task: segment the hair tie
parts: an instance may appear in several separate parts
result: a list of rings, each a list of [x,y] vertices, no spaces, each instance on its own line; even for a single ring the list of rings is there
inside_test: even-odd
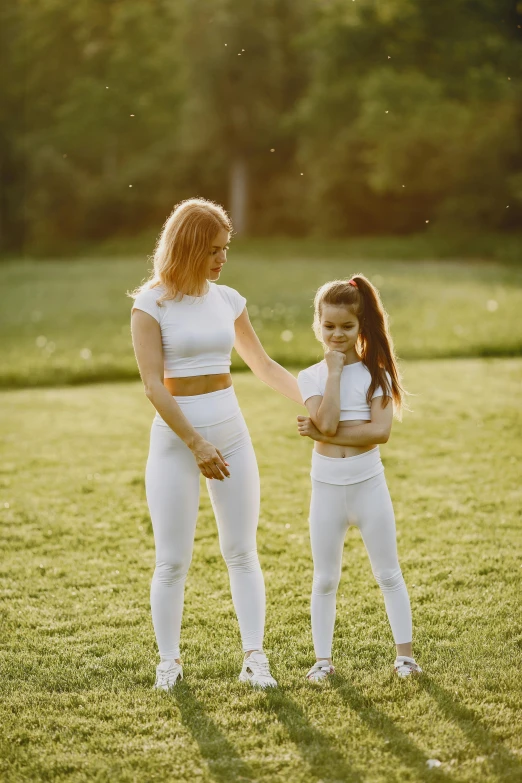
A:
[[[351,279],[348,281],[348,285],[350,285],[356,288],[358,288],[356,281],[353,279]]]

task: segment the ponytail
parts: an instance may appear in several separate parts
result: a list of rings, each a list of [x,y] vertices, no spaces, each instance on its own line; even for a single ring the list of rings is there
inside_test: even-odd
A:
[[[379,292],[364,275],[358,274],[347,280],[338,280],[327,283],[318,290],[314,300],[315,317],[314,322],[314,332],[320,340],[320,322],[322,305],[326,304],[350,306],[359,320],[360,331],[356,347],[357,352],[370,373],[371,379],[367,394],[367,404],[371,405],[372,396],[379,387],[384,391],[383,407],[387,406],[390,396],[393,401],[397,418],[401,418],[405,390],[402,385],[401,378],[388,325],[388,317],[380,298]]]

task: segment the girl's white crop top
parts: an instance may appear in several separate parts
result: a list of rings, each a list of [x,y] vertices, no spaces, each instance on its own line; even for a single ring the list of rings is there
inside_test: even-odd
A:
[[[371,375],[364,363],[360,361],[355,363],[344,366],[341,373],[340,386],[340,421],[355,420],[371,420],[370,408],[366,400],[367,392],[371,382]],[[325,387],[328,375],[328,368],[325,360],[322,361],[300,372],[297,377],[297,382],[304,402],[312,396],[324,396]],[[382,388],[378,386],[371,399],[384,396]],[[391,388],[391,377],[386,373],[387,378]]]
[[[134,301],[133,308],[140,309],[152,316],[160,325],[164,359],[164,377],[183,377],[225,373],[230,371],[231,360],[230,356],[235,338],[234,320],[242,313],[247,300],[235,290],[225,285],[218,285],[209,281],[209,290],[205,295],[197,297],[184,295],[180,301],[165,300],[158,305],[157,300],[165,290],[162,286],[141,291]]]

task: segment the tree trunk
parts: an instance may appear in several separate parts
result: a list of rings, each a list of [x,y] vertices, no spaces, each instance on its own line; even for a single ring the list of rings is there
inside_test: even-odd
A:
[[[232,163],[230,174],[230,207],[231,217],[235,233],[242,235],[246,234],[248,229],[248,171],[246,162],[244,158],[238,157]]]

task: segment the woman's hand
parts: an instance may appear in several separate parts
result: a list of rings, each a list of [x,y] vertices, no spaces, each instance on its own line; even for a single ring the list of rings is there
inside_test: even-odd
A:
[[[325,361],[327,365],[329,373],[334,372],[341,372],[345,364],[345,354],[340,351],[334,350],[330,350],[325,355]]]
[[[309,437],[314,440],[319,441],[324,440],[324,436],[317,428],[309,417],[299,415],[297,418],[297,423],[299,434],[304,437],[305,436]]]
[[[230,476],[230,474],[227,468],[228,464],[224,459],[220,452],[212,443],[202,438],[191,450],[196,460],[198,467],[203,475],[209,479],[217,479],[221,481]]]

